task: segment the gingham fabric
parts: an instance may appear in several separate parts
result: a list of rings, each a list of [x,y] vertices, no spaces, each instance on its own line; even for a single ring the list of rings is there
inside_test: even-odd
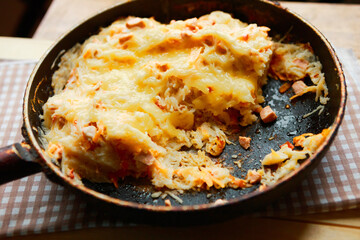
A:
[[[335,140],[330,149],[319,165],[312,173],[297,189],[267,207],[266,211],[256,215],[287,215],[334,211],[360,207],[360,114],[359,110],[360,96],[360,70],[356,58],[351,50],[338,49],[337,52],[343,64],[347,79],[348,87],[348,99],[345,117]],[[122,222],[114,217],[92,207],[79,195],[66,188],[51,182],[42,173],[34,175],[0,186],[0,238],[4,236],[25,235],[29,234],[71,230],[95,227],[122,226],[130,224]],[[20,129],[22,121],[22,109],[21,109],[23,93],[27,79],[36,63],[32,62],[0,62],[0,146],[5,146],[22,140]]]

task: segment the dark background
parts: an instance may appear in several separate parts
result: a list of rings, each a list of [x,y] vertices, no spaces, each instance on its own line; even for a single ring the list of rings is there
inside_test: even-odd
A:
[[[53,0],[0,0],[0,36],[25,37],[32,37],[37,27],[41,21],[52,1]],[[338,3],[355,3],[360,4],[360,0],[305,0],[302,2],[315,2]],[[299,2],[301,0],[296,0]]]
[[[44,16],[52,0],[0,0],[0,36],[26,37],[32,37],[43,16]]]

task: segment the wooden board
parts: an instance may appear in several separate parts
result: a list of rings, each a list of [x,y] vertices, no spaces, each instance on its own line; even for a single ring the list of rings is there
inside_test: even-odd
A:
[[[217,224],[203,226],[189,227],[160,227],[142,226],[110,228],[97,228],[93,229],[72,231],[21,237],[15,239],[31,240],[29,239],[45,240],[50,239],[54,240],[61,239],[84,239],[88,240],[97,239],[114,239],[115,236],[121,239],[152,239],[156,240],[163,239],[197,239],[247,239],[254,240],[273,239],[286,240],[305,239],[328,240],[358,240],[360,236],[360,229],[356,228],[294,221],[264,218],[239,218],[239,219]]]

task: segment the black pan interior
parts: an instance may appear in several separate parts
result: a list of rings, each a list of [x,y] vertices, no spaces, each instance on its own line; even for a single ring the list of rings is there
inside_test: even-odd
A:
[[[270,35],[274,37],[278,35],[287,36],[285,41],[292,42],[309,42],[322,63],[330,94],[330,100],[325,109],[325,113],[319,116],[316,114],[304,119],[303,115],[315,109],[319,104],[314,102],[314,94],[304,95],[295,102],[290,102],[289,98],[292,94],[291,90],[284,94],[279,94],[278,89],[282,82],[271,79],[263,89],[266,100],[264,105],[270,105],[276,112],[279,118],[275,123],[265,124],[259,121],[255,124],[243,129],[231,138],[235,144],[226,146],[224,153],[220,156],[225,165],[233,168],[233,174],[238,177],[244,177],[248,169],[260,168],[260,161],[272,148],[277,150],[281,144],[287,141],[291,141],[294,136],[307,132],[318,133],[332,125],[338,113],[341,98],[339,73],[335,61],[323,39],[308,25],[290,13],[275,4],[264,1],[242,0],[224,1],[216,0],[208,1],[180,0],[174,1],[140,0],[116,6],[82,23],[63,37],[49,52],[39,65],[35,74],[30,82],[30,97],[26,103],[31,110],[27,113],[31,124],[37,130],[32,130],[41,148],[43,146],[38,132],[42,133],[40,114],[42,114],[42,106],[53,93],[51,87],[51,77],[57,67],[59,53],[70,48],[75,44],[83,41],[93,34],[96,34],[101,26],[106,26],[121,16],[133,15],[143,17],[149,17],[153,16],[159,21],[168,22],[172,19],[183,19],[200,16],[215,10],[221,10],[232,13],[234,17],[249,23],[257,23],[271,28]],[[111,184],[100,184],[84,180],[84,185],[89,188],[112,197],[128,201],[153,205],[164,205],[164,200],[160,199],[155,201],[151,197],[151,188],[146,180],[139,180],[128,179],[119,182],[118,190]],[[201,192],[188,192],[182,195],[183,205],[195,205],[213,202],[217,199],[242,199],[244,195],[255,190],[257,186],[240,190],[228,189],[212,190]],[[240,134],[252,137],[251,150],[247,151],[243,150],[236,139]],[[240,170],[233,162],[240,159],[245,159]],[[234,159],[231,155],[242,155]],[[288,103],[291,107],[289,109],[285,107]],[[173,205],[180,205],[176,202],[172,201]]]

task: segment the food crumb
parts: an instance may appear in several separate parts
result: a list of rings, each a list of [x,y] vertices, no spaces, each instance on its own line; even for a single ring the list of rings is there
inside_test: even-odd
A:
[[[248,170],[248,172],[246,178],[250,184],[254,184],[260,182],[261,178],[261,174],[254,170]]]
[[[241,160],[237,160],[239,161],[234,161],[234,163],[238,166],[236,167],[240,168],[242,167],[242,163]]]
[[[259,191],[264,191],[266,189],[266,185],[262,184],[259,188]]]
[[[166,198],[168,194],[167,193],[163,193],[161,196],[162,199],[165,199]]]
[[[245,150],[249,149],[251,141],[251,138],[249,137],[239,136],[239,140],[240,146],[244,148]]]
[[[231,157],[234,159],[238,158],[237,157],[237,155],[232,155]]]
[[[184,201],[173,193],[174,192],[167,191],[167,194],[179,203],[182,204],[183,202]]]
[[[226,202],[226,201],[222,199],[218,199],[214,202],[216,205],[223,204]]]
[[[274,140],[275,137],[273,136],[268,139],[269,141]]]
[[[208,198],[209,198],[213,195],[210,193],[209,193],[205,196]]]
[[[151,194],[151,197],[154,198],[159,198],[162,194],[162,192],[160,191],[156,192],[155,192]]]
[[[165,205],[166,206],[171,206],[171,201],[168,199],[167,199],[164,201]]]

